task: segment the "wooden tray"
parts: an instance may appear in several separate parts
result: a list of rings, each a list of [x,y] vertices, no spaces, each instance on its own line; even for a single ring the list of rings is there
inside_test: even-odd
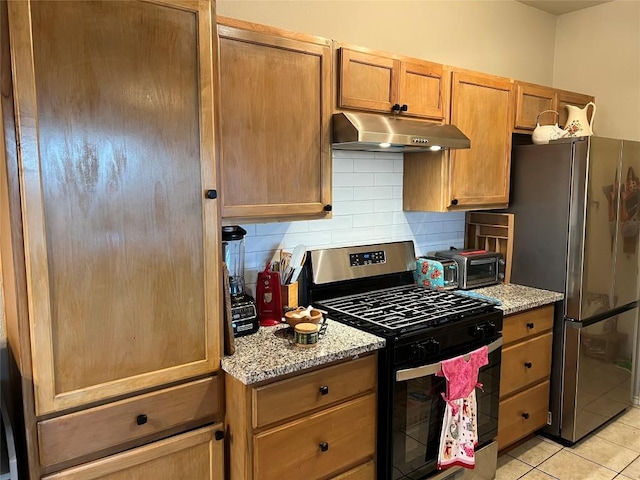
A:
[[[506,262],[504,284],[510,283],[513,247],[514,223],[514,215],[510,213],[467,212],[466,216],[465,235],[465,248],[477,248],[495,252],[499,252],[503,254]]]

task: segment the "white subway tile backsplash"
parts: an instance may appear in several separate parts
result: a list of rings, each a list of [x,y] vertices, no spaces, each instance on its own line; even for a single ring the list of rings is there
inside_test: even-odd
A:
[[[353,227],[377,226],[392,225],[392,219],[393,215],[390,211],[386,213],[366,214],[357,215],[353,215]]]
[[[354,190],[354,200],[364,200],[387,199],[393,199],[393,187],[360,187],[355,189]]]
[[[359,173],[349,173],[333,172],[333,187],[346,187],[369,186],[374,186],[374,173],[367,173],[363,172]]]
[[[332,191],[333,202],[338,201],[345,201],[354,200],[354,187],[334,187]]]
[[[402,199],[390,199],[386,200],[373,200],[373,212],[392,212],[396,211],[401,210],[402,206]]]
[[[333,169],[333,173],[350,172],[354,172],[354,158],[337,158],[334,154]]]
[[[402,173],[375,173],[375,177],[374,181],[376,186],[387,185],[394,186],[398,186],[402,185],[403,175]]]
[[[257,224],[255,234],[257,236],[292,233],[304,232],[308,231],[308,221],[300,221],[298,222],[285,222],[279,223]]]
[[[361,201],[339,202],[333,202],[333,212],[334,216],[339,215],[348,215],[368,213],[372,213],[374,210],[374,202],[362,200]]]
[[[383,172],[392,173],[394,170],[394,160],[384,159],[372,159],[368,158],[366,159],[354,159],[354,172]]]
[[[333,215],[332,219],[248,225],[241,225],[247,230],[245,279],[249,292],[254,292],[257,273],[265,267],[266,262],[272,259],[279,249],[291,250],[298,244],[304,244],[310,249],[409,240],[414,240],[416,255],[425,255],[429,252],[447,249],[451,246],[463,247],[465,212],[438,213],[434,212],[403,212],[402,207],[402,185],[403,157],[401,153],[333,151],[332,195]]]
[[[342,230],[345,229],[353,227],[353,215],[342,215],[340,216],[335,216],[331,219],[321,220],[317,220],[309,221],[309,232]]]

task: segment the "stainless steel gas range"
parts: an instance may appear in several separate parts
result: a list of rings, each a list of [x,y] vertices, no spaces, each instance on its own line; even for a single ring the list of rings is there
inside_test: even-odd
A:
[[[440,292],[414,284],[415,253],[412,241],[313,250],[308,252],[301,286],[302,302],[326,311],[329,318],[385,338],[387,346],[379,352],[377,470],[379,479],[416,480],[427,478],[445,478],[454,474],[453,469],[437,472],[437,456],[445,403],[441,395],[445,388],[445,379],[435,375],[440,369],[440,362],[472,351],[486,345],[489,350],[489,364],[480,370],[479,380],[483,385],[483,390],[477,392],[479,441],[476,458],[477,467],[470,478],[494,479],[497,451],[494,440],[497,433],[501,352],[502,312],[491,302],[454,292]],[[451,478],[461,478],[459,472]]]

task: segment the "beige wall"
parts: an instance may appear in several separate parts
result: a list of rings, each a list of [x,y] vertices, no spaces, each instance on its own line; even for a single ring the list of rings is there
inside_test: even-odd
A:
[[[217,0],[218,14],[320,36],[371,48],[388,51],[479,71],[547,85],[552,85],[556,20],[554,16],[511,0],[492,1],[436,0],[421,1],[383,0],[364,1],[354,0],[297,0],[293,1],[249,0]]]
[[[635,140],[640,140],[640,0],[617,0],[612,2],[558,17],[556,40],[553,85],[560,88],[573,90],[596,95],[597,110],[592,129],[597,135]]]

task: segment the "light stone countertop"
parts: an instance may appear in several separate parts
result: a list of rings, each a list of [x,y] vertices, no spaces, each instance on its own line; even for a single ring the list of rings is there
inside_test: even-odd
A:
[[[385,346],[384,339],[337,322],[327,319],[327,329],[325,334],[314,347],[298,347],[291,345],[286,337],[276,334],[277,331],[286,329],[289,325],[283,324],[271,327],[262,327],[254,334],[235,338],[235,354],[222,358],[221,366],[223,370],[246,385],[253,384],[342,359],[354,358],[361,354],[378,350]]]
[[[553,303],[564,299],[564,294],[558,292],[546,290],[515,284],[499,284],[497,285],[471,290],[474,292],[498,300],[503,304],[497,307],[502,309],[505,315],[511,314]]]

